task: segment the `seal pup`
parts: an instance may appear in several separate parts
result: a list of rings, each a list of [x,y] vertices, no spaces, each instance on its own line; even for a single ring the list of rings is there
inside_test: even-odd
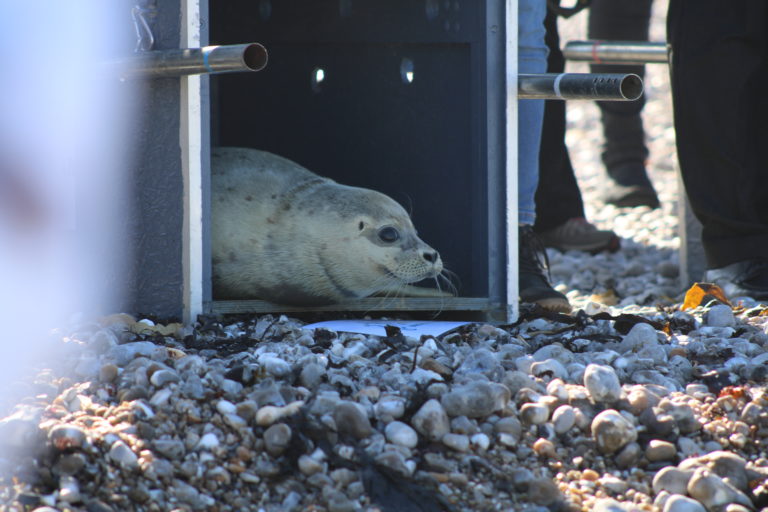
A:
[[[397,293],[414,296],[447,296],[436,289],[427,289],[406,285],[429,278],[436,278],[444,268],[439,254],[419,238],[409,216],[400,204],[384,194],[372,190],[342,185],[330,179],[321,177],[289,160],[267,152],[247,148],[219,147],[212,150],[212,237],[213,295],[215,299],[261,299],[288,305],[309,306],[333,304],[378,294]]]

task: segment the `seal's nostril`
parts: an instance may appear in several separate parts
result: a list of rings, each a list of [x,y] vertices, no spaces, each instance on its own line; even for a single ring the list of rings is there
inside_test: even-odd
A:
[[[435,252],[424,252],[423,254],[423,258],[429,262],[431,263],[435,263],[437,259],[437,253]]]

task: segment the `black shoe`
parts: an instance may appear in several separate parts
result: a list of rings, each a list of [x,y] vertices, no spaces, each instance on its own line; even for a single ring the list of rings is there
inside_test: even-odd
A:
[[[556,312],[567,313],[571,312],[571,307],[566,297],[552,287],[549,281],[549,263],[545,248],[534,232],[531,225],[519,226],[518,234],[519,295],[521,302],[535,303],[548,310]]]
[[[644,164],[640,162],[626,162],[607,170],[611,181],[604,192],[603,198],[606,203],[622,207],[647,206],[654,209],[660,206],[658,197],[647,175]]]
[[[757,300],[768,300],[768,260],[757,259],[738,262],[721,268],[706,270],[705,280],[721,287],[728,297],[747,296]]]

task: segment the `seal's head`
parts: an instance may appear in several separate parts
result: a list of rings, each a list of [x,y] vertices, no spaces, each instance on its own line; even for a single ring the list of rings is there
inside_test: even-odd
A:
[[[406,284],[437,277],[444,269],[439,253],[420,239],[408,214],[397,202],[385,195],[372,190],[334,184],[332,190],[333,204],[320,199],[320,203],[331,205],[319,218],[333,219],[334,230],[323,229],[323,234],[330,237],[320,247],[321,262],[331,282],[339,286],[346,297],[364,297],[384,291],[395,291]],[[322,196],[326,191],[316,189],[315,194]]]

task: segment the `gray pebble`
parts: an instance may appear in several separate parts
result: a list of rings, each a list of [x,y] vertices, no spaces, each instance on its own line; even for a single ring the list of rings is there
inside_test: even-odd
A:
[[[358,439],[366,438],[372,434],[373,430],[364,407],[357,403],[349,401],[342,401],[337,404],[333,414],[333,418],[340,433],[349,434]]]
[[[677,454],[677,447],[672,443],[666,441],[654,439],[650,441],[645,451],[645,455],[648,460],[652,462],[667,461],[674,459]]]
[[[620,344],[620,349],[623,353],[636,351],[645,346],[658,343],[657,331],[650,325],[646,323],[639,323],[632,327],[628,334],[623,338]]]
[[[469,451],[470,445],[470,440],[468,436],[463,434],[447,433],[442,437],[442,443],[449,448],[456,451],[461,452],[465,452]]]
[[[591,398],[598,403],[606,403],[610,404],[616,402],[621,396],[621,385],[618,377],[612,367],[608,366],[593,364],[589,364],[586,369],[584,375],[584,384]]]
[[[735,323],[735,318],[732,310],[730,306],[723,304],[719,304],[711,307],[705,316],[707,325],[713,327],[732,327]]]
[[[397,421],[392,421],[385,427],[385,435],[388,441],[395,444],[409,448],[414,448],[418,443],[418,435],[416,431],[407,424]]]
[[[109,455],[110,459],[125,469],[134,469],[138,468],[138,456],[121,440],[117,440],[110,446]]]
[[[449,416],[466,416],[470,418],[475,418],[488,416],[505,405],[509,398],[509,391],[502,385],[479,381],[473,381],[468,384],[454,388],[451,392],[444,394],[441,399],[442,405]]]
[[[428,439],[435,441],[441,440],[443,436],[449,432],[450,428],[449,418],[444,408],[440,402],[434,399],[430,399],[422,405],[420,409],[413,415],[412,421],[412,425],[417,431]]]
[[[558,407],[552,414],[552,421],[554,429],[557,434],[563,434],[569,431],[575,425],[576,419],[576,414],[573,407],[566,404]]]
[[[672,494],[666,501],[662,510],[662,512],[707,512],[707,509],[699,502],[686,496],[679,494]]]
[[[687,494],[688,483],[693,475],[693,471],[671,466],[667,466],[656,473],[653,479],[652,484],[654,492],[658,493],[662,491],[667,491],[672,494]]]
[[[546,405],[539,403],[524,403],[520,410],[520,418],[523,423],[529,425],[533,424],[536,425],[544,424],[549,419],[550,411]]]
[[[591,431],[599,450],[603,453],[609,454],[617,451],[629,443],[634,442],[637,438],[637,432],[634,425],[617,411],[610,409],[598,414],[593,420],[591,426]]]

